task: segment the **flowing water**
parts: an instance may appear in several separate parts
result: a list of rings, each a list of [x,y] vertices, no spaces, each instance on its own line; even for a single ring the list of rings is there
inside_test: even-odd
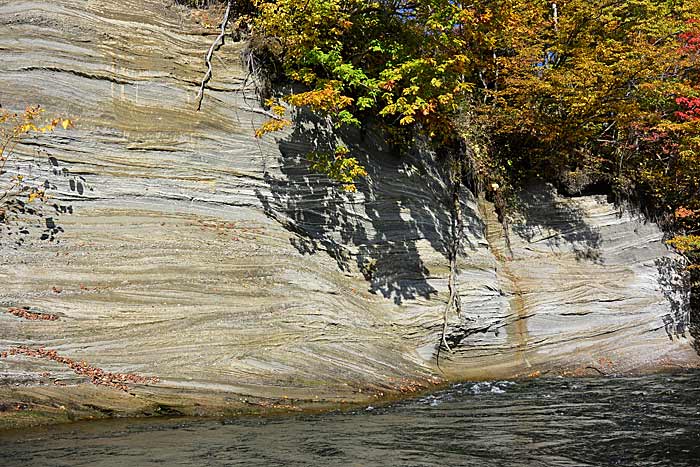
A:
[[[463,383],[434,394],[384,407],[368,407],[345,413],[213,420],[119,420],[84,423],[0,434],[0,466],[30,465],[43,466],[206,466],[440,466],[540,466],[639,465],[700,466],[700,372],[634,378],[546,379],[517,382]]]

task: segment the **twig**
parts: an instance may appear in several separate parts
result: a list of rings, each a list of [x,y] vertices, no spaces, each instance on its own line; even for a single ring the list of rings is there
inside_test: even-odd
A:
[[[590,369],[594,370],[600,374],[600,375],[604,376],[608,376],[608,374],[597,368],[593,366],[586,366],[585,369]]]
[[[241,107],[241,110],[266,116],[270,118],[271,119],[278,120],[280,121],[285,119],[279,115],[273,113],[260,108],[245,107]]]
[[[214,52],[218,50],[224,43],[225,30],[229,20],[233,0],[229,0],[227,3],[227,7],[220,26],[220,33],[210,47],[206,55],[205,60],[207,67],[207,71],[200,85],[199,91],[197,95],[197,111],[200,111],[204,95],[204,91],[207,83],[211,80],[213,74],[212,63],[211,62]]]

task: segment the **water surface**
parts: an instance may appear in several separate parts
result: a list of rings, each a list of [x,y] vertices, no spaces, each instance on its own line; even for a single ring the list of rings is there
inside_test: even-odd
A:
[[[435,394],[381,408],[369,407],[345,413],[223,420],[128,420],[86,423],[0,434],[0,465],[73,466],[352,466],[360,467],[387,466],[445,467],[450,466],[575,466],[601,465],[658,466],[700,466],[700,372],[635,378],[545,379],[520,382],[462,383]]]

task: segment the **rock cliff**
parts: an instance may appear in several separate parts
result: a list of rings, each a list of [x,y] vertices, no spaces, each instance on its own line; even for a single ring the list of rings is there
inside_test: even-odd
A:
[[[450,380],[524,377],[545,374],[607,374],[697,365],[683,281],[672,271],[676,258],[663,244],[661,230],[628,212],[620,212],[602,196],[562,197],[549,187],[536,186],[522,194],[521,218],[509,226],[508,239],[488,202],[463,192],[464,229],[457,282],[463,313],[448,315],[447,340],[452,350],[436,354],[442,330],[449,271],[450,213],[440,161],[424,149],[397,157],[378,134],[337,134],[302,114],[294,131],[256,141],[252,133],[267,118],[239,57],[246,44],[230,41],[216,54],[214,75],[201,112],[194,111],[198,83],[204,72],[203,56],[216,32],[195,22],[187,11],[164,0],[54,0],[0,0],[0,104],[7,109],[40,103],[49,113],[74,117],[77,128],[31,139],[18,147],[5,177],[17,172],[46,187],[52,199],[36,214],[20,206],[0,234],[0,351],[11,352],[0,360],[0,426],[97,416],[172,413],[211,414],[327,407],[394,396]],[[309,172],[304,153],[341,137],[367,165],[369,175],[356,194],[339,193],[325,178]],[[117,374],[158,377],[158,383],[126,380],[128,391],[98,383]],[[10,307],[55,315],[56,320],[29,320],[4,311]],[[32,355],[43,346],[54,358]]]

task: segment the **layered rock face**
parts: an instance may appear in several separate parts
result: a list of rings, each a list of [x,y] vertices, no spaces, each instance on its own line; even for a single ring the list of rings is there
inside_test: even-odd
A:
[[[565,199],[546,187],[535,187],[522,195],[522,218],[510,225],[507,236],[488,202],[463,192],[464,225],[457,278],[462,314],[447,313],[447,348],[438,352],[447,297],[451,214],[441,161],[423,149],[399,156],[376,133],[334,134],[322,123],[302,114],[293,132],[256,140],[253,131],[267,118],[239,57],[246,44],[229,40],[216,55],[213,78],[200,113],[193,102],[204,70],[203,56],[217,32],[199,26],[187,11],[164,0],[58,0],[54,1],[0,0],[0,104],[7,109],[40,103],[49,113],[74,117],[77,128],[31,139],[18,147],[1,182],[16,172],[45,187],[52,198],[36,213],[17,207],[0,234],[0,352],[24,347],[25,352],[0,358],[0,425],[91,416],[164,413],[213,414],[274,408],[317,407],[373,400],[449,380],[521,377],[542,374],[604,374],[697,365],[682,279],[673,273],[674,257],[663,244],[660,229],[614,208],[602,195]],[[341,193],[321,176],[310,173],[303,155],[342,137],[370,172],[355,194]],[[158,377],[160,382],[128,381],[128,392],[90,379],[60,358],[38,358],[25,350],[41,348],[109,372]],[[57,320],[28,320],[4,311],[11,307],[57,315]]]

